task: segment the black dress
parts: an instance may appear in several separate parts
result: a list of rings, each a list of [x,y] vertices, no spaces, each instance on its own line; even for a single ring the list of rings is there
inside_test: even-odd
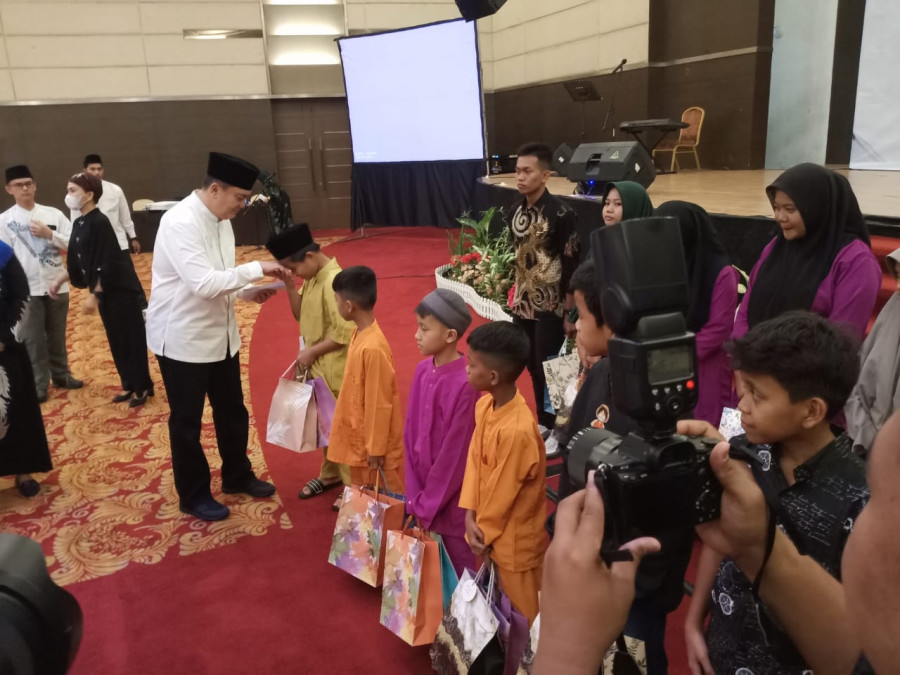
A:
[[[0,342],[3,346],[0,356],[0,475],[12,475],[51,471],[52,464],[39,403],[37,397],[31,363],[24,345],[14,339],[13,328],[21,317],[25,304],[29,297],[29,287],[26,275],[9,246],[0,241]]]
[[[133,266],[122,254],[117,238],[107,217],[95,208],[74,222],[69,244],[67,266],[72,286],[88,289],[98,297],[100,314],[105,328],[114,362],[120,377],[123,391],[142,392],[151,389],[152,383],[149,371],[145,328],[142,312],[143,291]],[[95,293],[99,281],[101,290]]]

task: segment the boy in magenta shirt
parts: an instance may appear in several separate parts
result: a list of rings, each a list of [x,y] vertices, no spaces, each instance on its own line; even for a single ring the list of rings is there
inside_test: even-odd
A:
[[[472,321],[468,308],[460,296],[448,289],[437,289],[426,296],[416,309],[418,325],[416,340],[418,348],[427,358],[417,366],[410,392],[404,435],[406,474],[407,511],[414,516],[422,527],[441,535],[448,554],[459,576],[466,567],[474,568],[474,557],[465,539],[465,511],[458,506],[469,446],[475,424],[474,411],[479,393],[468,384],[465,360],[458,350],[458,342]]]

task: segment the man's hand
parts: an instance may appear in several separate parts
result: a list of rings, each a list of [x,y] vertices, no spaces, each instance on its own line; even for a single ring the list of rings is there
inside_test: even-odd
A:
[[[484,535],[480,528],[477,526],[474,511],[467,510],[465,519],[466,531],[466,538],[473,553],[477,557],[483,557],[486,551],[490,551],[490,547],[486,547],[484,543]]]
[[[52,239],[53,232],[47,225],[40,221],[36,220],[31,220],[30,225],[30,231],[32,235],[49,240]]]
[[[137,254],[141,252],[141,248],[139,240],[135,238],[131,240],[131,248],[133,252],[133,253]]]
[[[755,481],[749,467],[739,460],[729,457],[729,444],[723,441],[715,447],[710,457],[710,464],[723,488],[720,519],[697,526],[696,531],[705,544],[721,554],[734,560],[748,579],[755,579],[762,564],[764,555],[768,515],[764,495]]]
[[[367,455],[367,462],[369,470],[377,470],[383,467],[385,460],[384,456],[377,456]]]
[[[566,311],[564,317],[563,325],[565,336],[568,338],[575,338],[577,333],[576,324],[569,322],[568,317],[570,312]]]
[[[258,292],[253,296],[252,301],[261,304],[265,302],[276,294],[276,289],[267,289]]]
[[[297,357],[297,364],[303,369],[309,369],[315,361],[317,357],[310,349],[305,349],[300,351]]]
[[[676,424],[676,429],[677,433],[689,436],[702,437],[708,438],[719,441],[727,441],[721,433],[707,421],[699,420],[679,420]]]
[[[702,625],[700,626],[689,620],[685,624],[685,640],[688,664],[692,675],[716,675],[709,661],[707,644],[705,638]]]
[[[621,548],[631,550],[634,560],[629,562],[617,562],[608,568],[599,555],[604,535],[604,506],[602,497],[593,480],[593,475],[589,475],[586,488],[561,502],[557,510],[554,538],[545,556],[541,601],[541,635],[533,675],[596,674],[608,648],[622,631],[634,597],[634,580],[637,567],[643,556],[661,549],[657,539],[645,538],[633,540]]]
[[[93,293],[89,293],[83,302],[82,307],[82,312],[85,314],[91,314],[98,310],[99,303],[99,299]]]
[[[287,282],[291,277],[290,270],[273,261],[262,261],[260,262],[264,276],[280,279]]]

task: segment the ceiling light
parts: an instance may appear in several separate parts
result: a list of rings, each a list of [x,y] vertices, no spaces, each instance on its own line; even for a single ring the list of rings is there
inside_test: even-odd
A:
[[[183,39],[211,40],[218,39],[253,38],[263,38],[263,33],[261,29],[183,29]]]

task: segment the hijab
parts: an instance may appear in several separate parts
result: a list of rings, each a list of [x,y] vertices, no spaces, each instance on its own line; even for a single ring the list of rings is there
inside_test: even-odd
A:
[[[780,175],[765,191],[773,205],[776,191],[781,190],[794,202],[804,222],[805,236],[790,242],[779,231],[769,256],[760,267],[749,298],[748,319],[750,327],[793,309],[810,310],[819,287],[829,272],[838,253],[857,238],[870,246],[868,231],[855,195],[846,178],[820,165],[805,163],[792,167]]]
[[[689,303],[686,321],[688,330],[699,332],[708,322],[713,291],[721,270],[731,264],[707,212],[699,205],[683,201],[668,201],[658,207],[655,215],[662,217],[675,217],[679,222],[685,258],[689,292]]]
[[[630,181],[620,181],[606,184],[602,195],[601,206],[604,204],[610,191],[615,187],[619,192],[622,200],[623,212],[622,220],[649,217],[653,215],[653,206],[648,194],[643,186],[636,182]]]

